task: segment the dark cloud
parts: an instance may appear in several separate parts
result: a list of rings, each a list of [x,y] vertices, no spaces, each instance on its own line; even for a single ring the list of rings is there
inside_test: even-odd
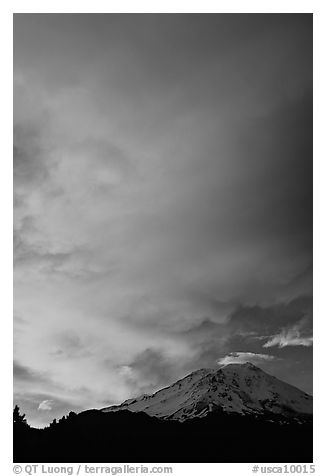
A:
[[[81,338],[76,331],[67,331],[61,334],[53,336],[53,340],[56,347],[57,348],[53,351],[53,355],[58,356],[64,358],[68,358],[89,357],[93,354],[86,348],[85,341],[87,341],[87,337]]]
[[[138,355],[130,365],[132,369],[143,374],[145,378],[150,380],[153,379],[153,384],[156,385],[158,380],[161,383],[166,383],[170,380],[171,376],[171,372],[173,368],[173,364],[167,360],[161,352],[151,349],[146,349],[145,351]]]
[[[313,301],[311,296],[301,296],[287,303],[282,303],[271,306],[262,307],[260,306],[242,306],[235,310],[230,317],[229,326],[231,330],[236,332],[240,331],[252,331],[257,333],[257,335],[268,335],[276,332],[287,325],[292,325],[304,318],[307,320],[307,325],[312,326],[312,319]]]
[[[164,355],[164,352],[149,348],[136,355],[135,359],[126,366],[122,366],[122,373],[126,379],[132,386],[137,388],[138,392],[142,393],[147,392],[152,392],[157,389],[171,384],[178,374],[175,364],[173,360]]]
[[[13,368],[13,373],[14,379],[22,381],[26,381],[30,383],[35,382],[39,382],[46,381],[48,380],[46,376],[45,375],[35,371],[28,367],[20,364],[19,363],[14,361]]]
[[[139,75],[144,68],[153,78],[150,87],[168,87],[181,76],[188,75],[201,68],[209,61],[216,63],[219,58],[231,57],[234,50],[240,44],[255,46],[257,39],[272,36],[274,44],[270,45],[265,40],[262,47],[258,44],[256,48],[265,50],[267,56],[265,63],[271,61],[274,65],[273,50],[283,44],[284,55],[293,49],[296,53],[284,67],[288,69],[304,63],[309,55],[309,44],[312,15],[281,15],[201,14],[165,15],[159,14],[135,15],[58,15],[50,14],[26,15],[16,14],[14,18],[16,34],[14,47],[20,49],[20,55],[15,58],[21,68],[36,70],[57,88],[78,83],[87,64],[100,69],[99,62],[108,63],[117,45],[120,53],[118,60],[119,68],[110,76],[121,81],[124,88],[132,94],[142,92],[146,85],[141,83]],[[123,74],[128,67],[128,60],[132,61],[134,57],[139,64],[139,69],[135,69],[133,77]],[[252,63],[247,64],[249,48],[238,69],[254,70]],[[251,60],[255,65],[260,63],[253,50]],[[49,45],[57,45],[51,51],[51,62],[47,55]],[[285,37],[289,39],[288,43],[284,43]],[[231,83],[236,79],[230,76]],[[300,54],[296,51],[300,47]]]
[[[51,148],[49,143],[45,143],[43,137],[45,126],[43,117],[41,117],[20,121],[14,125],[13,132],[13,167],[15,186],[14,193],[18,200],[23,198],[20,196],[26,191],[21,187],[28,187],[29,191],[32,187],[41,186],[49,177],[50,169],[53,165],[51,159]]]

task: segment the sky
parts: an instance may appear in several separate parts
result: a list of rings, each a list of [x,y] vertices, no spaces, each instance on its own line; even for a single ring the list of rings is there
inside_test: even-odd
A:
[[[312,14],[14,14],[14,398],[33,426],[42,426],[72,410],[104,407],[163,387],[197,369],[247,361],[312,394]]]

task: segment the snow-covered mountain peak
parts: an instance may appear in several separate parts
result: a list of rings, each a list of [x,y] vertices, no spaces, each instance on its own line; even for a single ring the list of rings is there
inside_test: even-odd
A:
[[[247,361],[248,362],[240,363],[232,363],[221,366],[220,368],[224,368],[240,370],[240,371],[251,370],[257,371],[261,372],[262,370],[251,362]]]
[[[137,412],[141,411],[158,418],[182,420],[197,417],[203,417],[210,413],[215,412],[262,415],[267,413],[290,417],[302,414],[312,414],[312,397],[298,389],[268,374],[251,363],[247,362],[243,364],[230,364],[214,369],[201,369],[191,373],[168,387],[162,389],[153,394],[127,400],[120,405],[105,408],[101,411],[108,412],[126,410]]]

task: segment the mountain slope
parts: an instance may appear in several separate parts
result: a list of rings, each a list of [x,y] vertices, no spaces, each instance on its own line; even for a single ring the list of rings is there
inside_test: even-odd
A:
[[[103,408],[101,412],[114,412],[122,410],[128,410],[132,412],[144,412],[151,416],[163,419],[172,419],[182,421],[196,417],[204,417],[210,413],[219,412],[230,414],[253,415],[259,416],[267,414],[300,420],[305,416],[312,414],[312,397],[300,390],[268,374],[249,362],[245,364],[232,364],[216,369],[202,369],[194,372],[171,385],[151,395],[145,395],[141,397],[127,400],[120,405]]]

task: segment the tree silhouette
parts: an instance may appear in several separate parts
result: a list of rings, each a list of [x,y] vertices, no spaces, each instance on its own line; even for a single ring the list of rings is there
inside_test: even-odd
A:
[[[61,424],[66,422],[66,416],[64,415],[63,417],[59,419],[59,424]]]
[[[54,419],[53,420],[50,424],[49,426],[50,428],[56,426],[57,425],[57,421],[58,420]]]
[[[13,413],[13,421],[16,426],[27,426],[27,422],[25,416],[25,414],[20,415],[20,410],[17,404],[15,407]]]

